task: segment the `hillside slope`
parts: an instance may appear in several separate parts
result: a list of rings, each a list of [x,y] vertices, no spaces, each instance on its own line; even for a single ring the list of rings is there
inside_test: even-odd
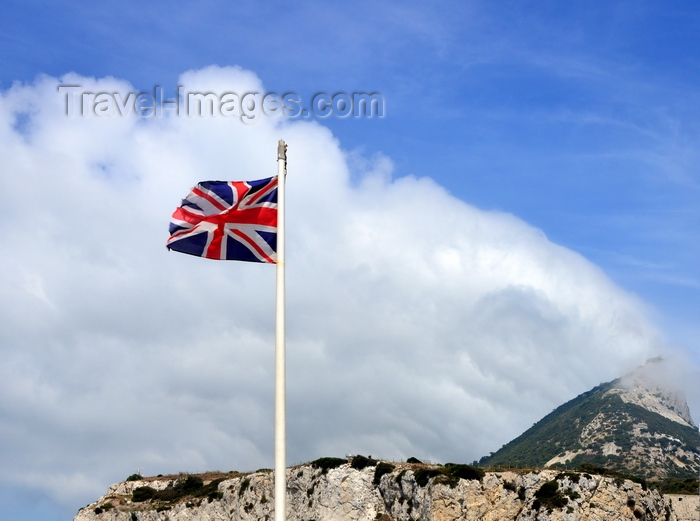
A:
[[[600,385],[564,404],[546,416],[517,438],[508,443],[496,452],[480,461],[481,465],[530,466],[537,467],[559,465],[575,468],[585,463],[605,467],[652,479],[697,477],[700,467],[700,435],[690,416],[689,409],[682,395],[662,384],[655,378],[662,360],[654,359],[641,368],[612,382]]]

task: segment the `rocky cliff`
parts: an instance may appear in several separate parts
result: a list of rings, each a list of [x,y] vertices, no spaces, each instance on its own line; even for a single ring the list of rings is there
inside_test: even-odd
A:
[[[392,521],[427,520],[441,521],[474,520],[581,520],[647,520],[686,521],[684,509],[694,513],[697,497],[675,496],[673,500],[665,499],[655,490],[645,490],[641,484],[619,478],[554,470],[487,472],[464,465],[429,466],[420,464],[396,464],[356,458],[350,463],[328,458],[287,470],[288,521],[336,521],[369,520]],[[73,521],[221,521],[225,520],[256,521],[273,519],[273,475],[268,470],[249,474],[162,477],[123,482],[110,487],[106,495],[79,511]]]

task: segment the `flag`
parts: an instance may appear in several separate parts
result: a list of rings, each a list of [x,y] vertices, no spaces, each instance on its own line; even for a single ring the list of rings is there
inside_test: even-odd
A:
[[[170,237],[167,242],[168,249],[192,255],[221,260],[236,260],[269,263],[276,263],[277,221],[277,192],[278,178],[274,177],[252,181],[205,181],[196,185],[172,215],[170,227]]]

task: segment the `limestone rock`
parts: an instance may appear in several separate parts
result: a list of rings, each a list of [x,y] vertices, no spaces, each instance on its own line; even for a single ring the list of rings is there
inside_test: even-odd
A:
[[[287,469],[287,520],[292,521],[418,521],[505,520],[576,521],[653,520],[687,521],[687,513],[697,505],[691,496],[662,497],[657,491],[643,489],[641,485],[632,481],[583,473],[546,470],[527,472],[487,472],[479,479],[460,479],[449,473],[445,467],[397,463],[392,470],[375,477],[376,463],[359,470],[347,464],[325,470],[309,464]],[[171,494],[184,484],[184,475],[112,484],[105,496],[79,511],[73,521],[264,521],[273,519],[274,499],[273,475],[270,471],[243,475],[206,475],[199,481],[191,480],[202,487],[174,499],[159,496],[145,501],[134,501],[134,491],[142,487]]]

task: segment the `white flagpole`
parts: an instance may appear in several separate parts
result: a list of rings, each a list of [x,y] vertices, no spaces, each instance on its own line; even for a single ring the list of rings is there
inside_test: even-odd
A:
[[[278,210],[276,261],[276,313],[275,384],[275,471],[274,475],[275,489],[275,521],[286,521],[286,408],[285,327],[285,205],[286,157],[286,143],[282,140],[278,141],[278,191],[277,212]]]

